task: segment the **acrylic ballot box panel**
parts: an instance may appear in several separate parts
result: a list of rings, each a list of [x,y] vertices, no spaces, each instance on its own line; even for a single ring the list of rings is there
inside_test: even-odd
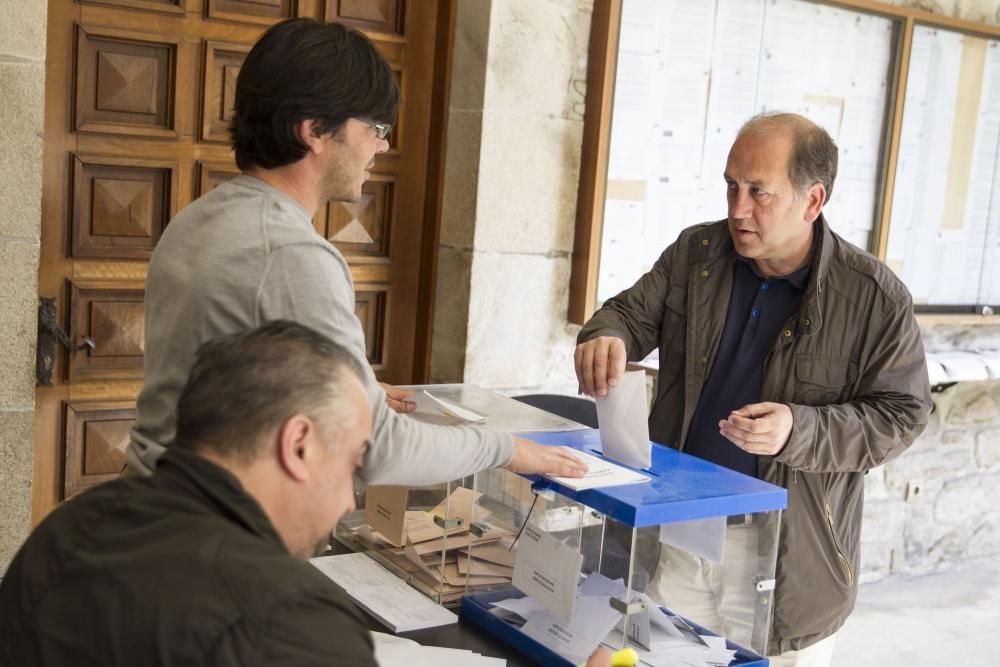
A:
[[[470,515],[474,491],[460,482],[425,487],[375,486],[356,488],[357,509],[338,523],[334,535],[339,542],[353,551],[366,553],[390,571],[439,604],[455,605],[466,588],[466,578],[458,572],[455,563],[458,550],[469,546],[475,540],[493,538],[470,533]]]
[[[577,665],[600,643],[616,648],[633,647],[647,664],[712,664],[708,659],[734,665],[764,665],[771,612],[777,539],[781,513],[787,498],[785,490],[656,444],[650,468],[639,471],[650,478],[648,482],[578,491],[551,480],[536,478],[528,486],[506,471],[487,471],[476,476],[472,521],[514,534],[508,538],[513,586],[467,594],[462,601],[462,614],[545,665]],[[594,456],[601,454],[599,431],[588,430],[562,433],[530,433],[525,436],[547,444],[568,446]],[[706,566],[716,581],[714,591],[698,587],[694,567]],[[475,544],[468,550],[469,564],[497,557]],[[722,608],[705,602],[724,596]]]
[[[445,425],[464,425],[491,431],[508,433],[553,431],[558,432],[585,429],[585,426],[518,401],[506,396],[470,384],[440,384],[436,385],[415,385],[399,387],[414,392],[410,400],[416,403],[416,410],[408,416],[426,423]],[[451,405],[459,409],[450,409]]]
[[[473,545],[497,554],[511,542],[518,524],[513,513],[510,520],[490,516],[476,501],[483,493],[476,488],[476,476],[426,487],[380,486],[367,487],[356,479],[355,511],[341,519],[334,533],[335,539],[353,551],[366,553],[414,587],[440,604],[456,605],[465,591],[486,591],[511,582],[510,570],[502,554],[494,557],[494,561],[471,561],[468,552]],[[412,390],[417,409],[407,417],[433,424],[468,427],[503,432],[530,431],[566,431],[585,427],[501,395],[471,385],[451,384],[403,387]],[[530,498],[530,482],[507,472],[509,484],[523,486]]]

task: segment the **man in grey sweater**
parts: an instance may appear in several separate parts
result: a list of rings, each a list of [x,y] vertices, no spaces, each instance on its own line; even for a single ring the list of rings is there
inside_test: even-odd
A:
[[[581,476],[586,467],[563,450],[519,438],[467,428],[430,426],[396,413],[388,403],[402,407],[404,392],[379,384],[366,360],[364,334],[354,311],[354,290],[348,263],[335,247],[315,232],[310,219],[326,201],[357,201],[376,154],[388,150],[386,138],[400,105],[396,76],[368,39],[350,27],[295,18],[271,27],[252,49],[239,73],[231,131],[236,161],[243,173],[192,203],[172,220],[156,247],[148,272],[145,308],[145,384],[137,402],[137,420],[126,456],[131,470],[148,475],[175,435],[177,398],[201,344],[216,337],[252,328],[272,319],[290,319],[310,326],[350,351],[365,370],[363,382],[373,409],[373,441],[360,474],[368,483],[422,485],[453,479],[492,467],[505,466],[516,472]]]

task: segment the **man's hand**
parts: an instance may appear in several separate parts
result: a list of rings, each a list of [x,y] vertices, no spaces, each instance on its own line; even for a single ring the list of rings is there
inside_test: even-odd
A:
[[[584,463],[561,447],[544,445],[522,438],[514,437],[514,455],[507,467],[511,472],[526,474],[548,474],[567,477],[582,477],[588,469]]]
[[[380,386],[383,388],[386,398],[386,403],[395,411],[402,414],[413,412],[416,408],[416,402],[405,400],[414,394],[414,391],[401,389],[387,383],[379,382]]]
[[[574,357],[576,372],[581,392],[592,397],[607,395],[609,386],[615,386],[624,373],[627,355],[624,342],[620,338],[609,336],[601,336],[585,342],[577,346]]]
[[[783,449],[789,438],[793,427],[793,415],[787,404],[764,402],[747,405],[730,413],[728,418],[719,422],[720,433],[739,448],[756,455],[775,455]]]
[[[608,649],[602,646],[594,651],[586,663],[585,667],[612,667],[612,652]]]

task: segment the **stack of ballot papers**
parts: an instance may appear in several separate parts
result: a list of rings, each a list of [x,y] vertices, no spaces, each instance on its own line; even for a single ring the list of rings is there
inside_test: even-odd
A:
[[[404,632],[450,624],[457,621],[456,615],[430,600],[366,555],[358,553],[312,558],[311,563],[344,589],[358,605],[395,632]]]
[[[356,528],[355,532],[390,562],[441,596],[442,603],[457,600],[466,590],[467,586],[481,587],[510,583],[517,549],[512,547],[514,531],[491,524],[491,513],[474,504],[481,494],[460,486],[430,511],[407,510],[405,493],[393,498],[396,493],[388,489],[405,487],[369,487],[368,501],[378,512],[366,512],[367,523]],[[445,528],[435,523],[435,517],[446,518],[455,525]],[[474,521],[482,535],[476,535],[470,529]]]
[[[372,632],[376,660],[380,667],[505,667],[506,659],[487,657],[469,650],[428,646],[424,646],[412,640],[376,632]]]
[[[613,649],[622,648],[626,632],[642,663],[651,667],[665,667],[669,665],[684,665],[692,667],[711,667],[730,664],[736,652],[727,648],[725,638],[699,634],[679,616],[661,608],[645,594],[633,593],[632,602],[643,601],[646,610],[628,616],[628,629],[624,627],[625,616],[610,606],[610,598],[624,599],[628,592],[622,580],[611,580],[597,573],[592,573],[578,585],[572,620],[568,623],[563,623],[531,596],[510,598],[493,603],[492,613],[502,620],[520,627],[524,634],[575,664],[582,663],[602,643]]]

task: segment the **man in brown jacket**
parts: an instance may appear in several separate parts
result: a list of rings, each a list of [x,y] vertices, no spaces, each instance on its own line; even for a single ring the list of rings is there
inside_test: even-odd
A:
[[[687,228],[635,285],[606,302],[580,332],[574,363],[583,393],[604,396],[623,373],[626,360],[640,359],[659,347],[659,383],[649,423],[651,439],[786,488],[789,502],[781,524],[773,614],[768,653],[779,657],[772,665],[829,665],[834,636],[853,608],[856,594],[864,472],[901,454],[924,428],[931,404],[923,347],[908,291],[883,263],[834,234],[821,214],[836,177],[837,148],[826,131],[794,113],[753,117],[739,132],[726,164],[728,219]],[[676,550],[665,547],[652,588],[679,568],[669,560]],[[712,584],[702,564],[691,576]],[[717,600],[725,591],[707,591]]]

